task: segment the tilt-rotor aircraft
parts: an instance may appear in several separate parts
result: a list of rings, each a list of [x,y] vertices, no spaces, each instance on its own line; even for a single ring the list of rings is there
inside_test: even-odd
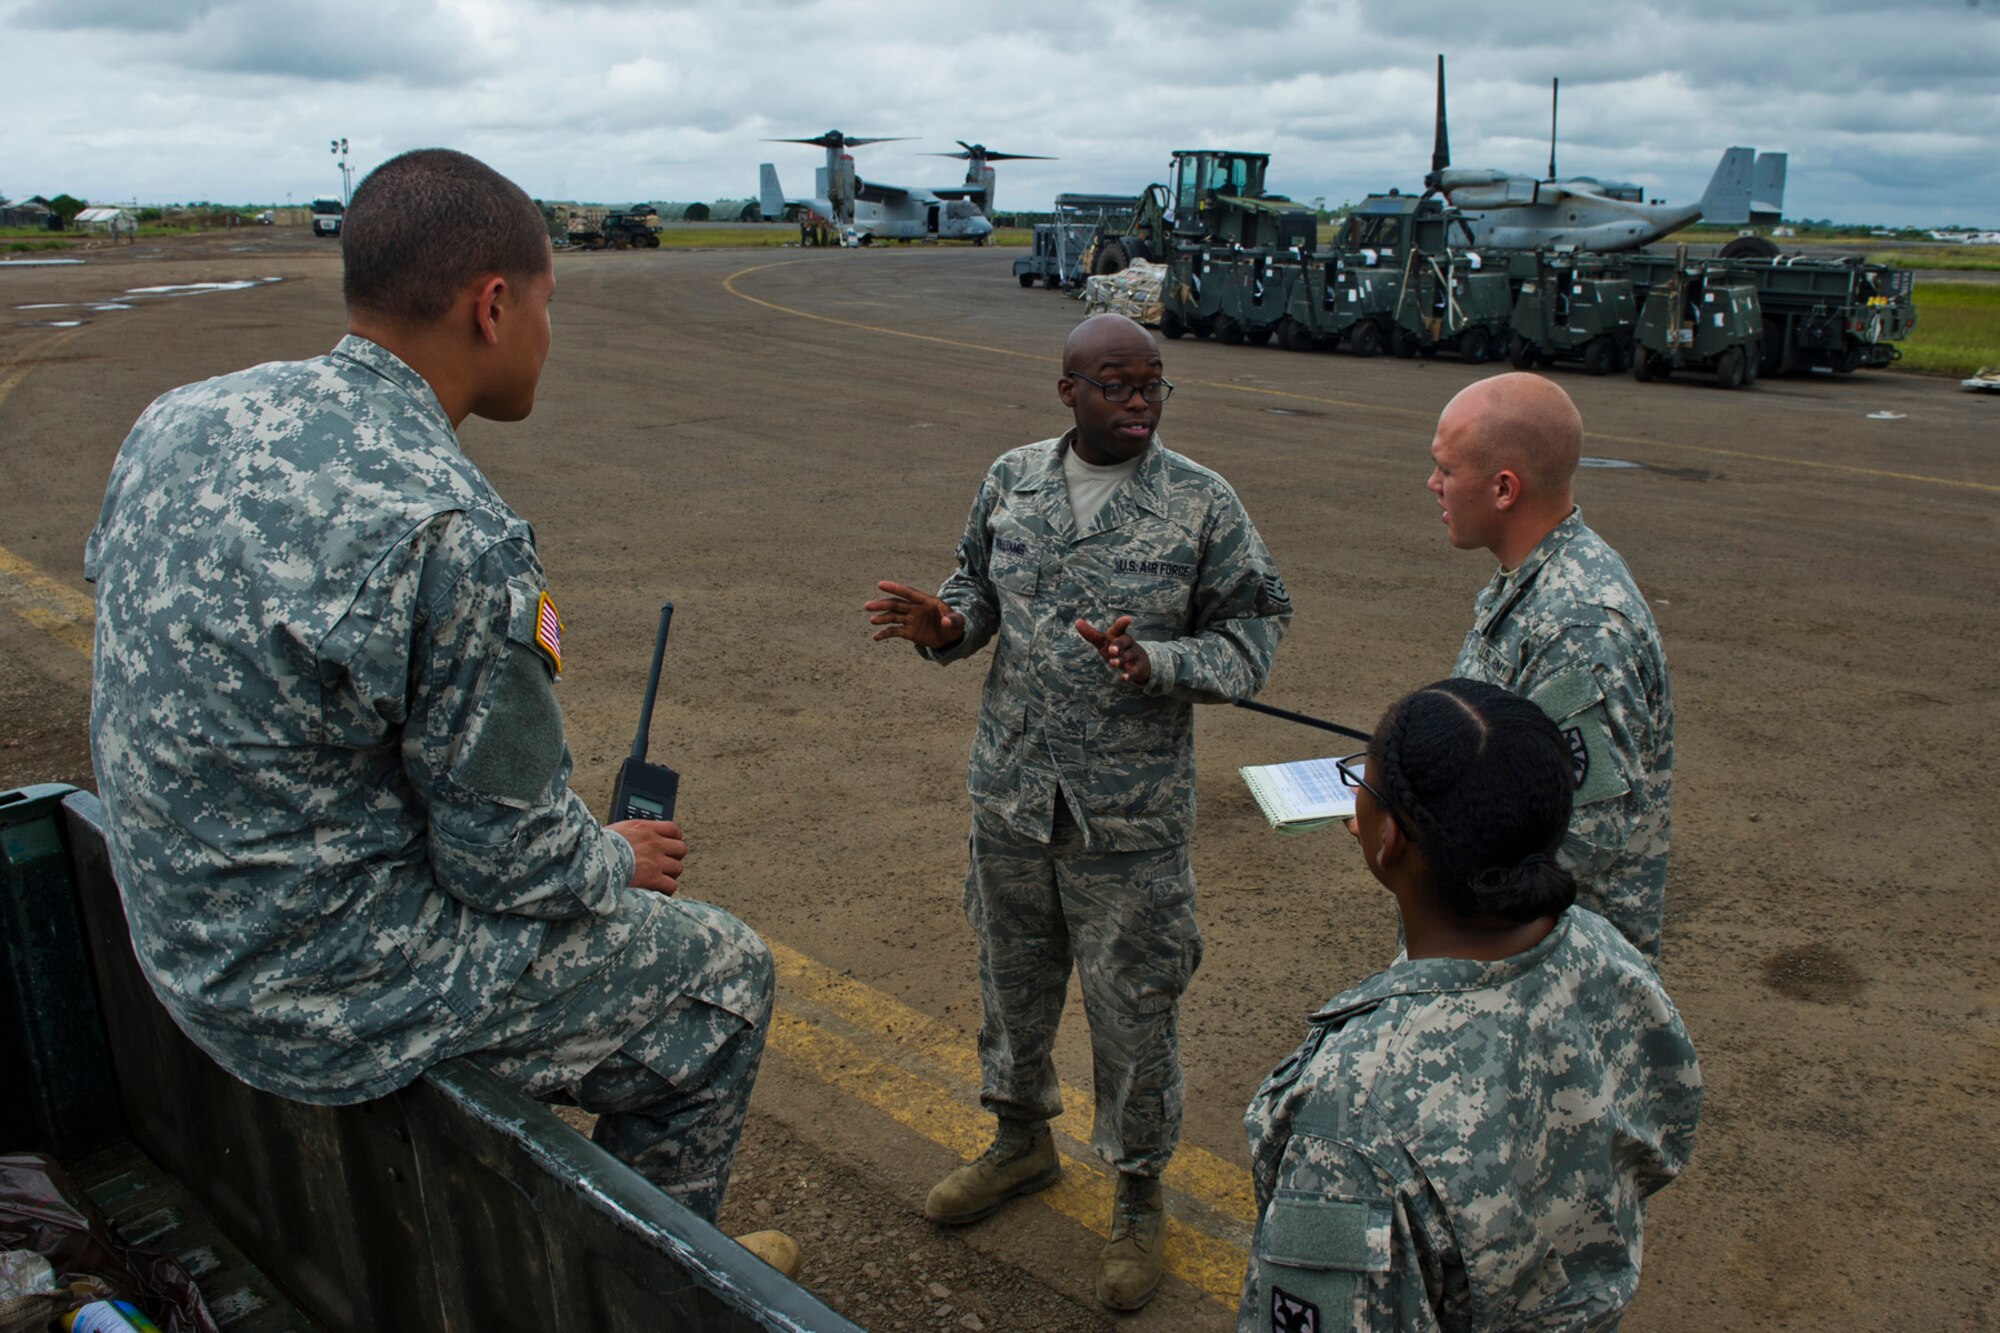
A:
[[[1784,153],[1762,153],[1746,147],[1727,148],[1699,202],[1679,205],[1645,201],[1639,187],[1587,177],[1556,179],[1555,98],[1559,87],[1552,87],[1551,148],[1548,176],[1542,179],[1490,169],[1451,167],[1446,123],[1444,57],[1438,57],[1434,152],[1425,188],[1442,193],[1463,215],[1476,245],[1526,249],[1559,246],[1587,252],[1614,252],[1639,248],[1699,219],[1724,225],[1777,222],[1781,214],[1787,158]],[[1748,237],[1762,253],[1775,253],[1766,240]]]
[[[989,164],[993,162],[1015,160],[1056,160],[1042,155],[1011,154],[989,150],[982,144],[969,144],[959,139],[960,152],[928,154],[962,160],[968,163],[966,179],[962,186],[939,188],[933,192],[944,198],[967,198],[973,200],[985,216],[992,218],[996,179],[996,174]]]
[[[824,148],[827,161],[817,172],[813,198],[786,198],[772,163],[760,165],[760,207],[767,220],[782,217],[788,208],[801,210],[807,217],[801,227],[810,232],[830,233],[846,244],[867,244],[875,240],[965,239],[984,246],[993,231],[992,223],[969,197],[970,188],[933,191],[866,180],[857,175],[849,148],[896,139],[848,136],[836,129],[812,138],[769,140],[773,142],[801,143]]]

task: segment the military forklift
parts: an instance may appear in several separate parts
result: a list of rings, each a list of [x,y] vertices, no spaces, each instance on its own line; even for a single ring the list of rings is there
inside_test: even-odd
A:
[[[1756,287],[1724,264],[1686,261],[1684,248],[1672,273],[1646,293],[1633,334],[1637,350],[1632,372],[1638,381],[1664,380],[1680,369],[1712,373],[1719,388],[1736,389],[1756,382],[1761,360],[1762,315]]]
[[[1284,196],[1266,193],[1264,183],[1270,155],[1222,150],[1178,150],[1173,153],[1173,184],[1148,186],[1123,234],[1101,236],[1090,252],[1089,272],[1095,275],[1117,273],[1139,258],[1156,263],[1169,263],[1176,247],[1205,243],[1246,249],[1312,249],[1317,235],[1317,215]]]

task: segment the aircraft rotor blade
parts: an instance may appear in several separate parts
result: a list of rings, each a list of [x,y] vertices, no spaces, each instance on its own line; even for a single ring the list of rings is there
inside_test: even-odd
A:
[[[938,156],[968,161],[979,160],[990,162],[1014,160],[1060,160],[1052,156],[1015,154],[995,152],[980,152],[963,151],[959,152],[935,152],[922,155]]]
[[[900,141],[908,136],[886,137],[860,137],[847,135],[836,129],[817,136],[801,138],[773,138],[764,141],[803,144],[831,149],[864,145],[883,142]]]

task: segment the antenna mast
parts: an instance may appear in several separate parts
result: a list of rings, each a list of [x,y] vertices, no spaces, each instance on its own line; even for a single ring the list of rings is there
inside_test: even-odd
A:
[[[1553,182],[1556,178],[1556,145],[1557,105],[1559,90],[1559,78],[1554,78],[1552,82],[1551,113],[1551,149],[1548,173],[1548,179]]]

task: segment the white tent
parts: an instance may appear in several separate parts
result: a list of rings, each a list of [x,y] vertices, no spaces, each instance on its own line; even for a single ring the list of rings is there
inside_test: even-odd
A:
[[[110,234],[114,237],[123,236],[131,237],[136,235],[136,217],[129,210],[108,206],[87,207],[77,213],[72,224],[76,229]]]

